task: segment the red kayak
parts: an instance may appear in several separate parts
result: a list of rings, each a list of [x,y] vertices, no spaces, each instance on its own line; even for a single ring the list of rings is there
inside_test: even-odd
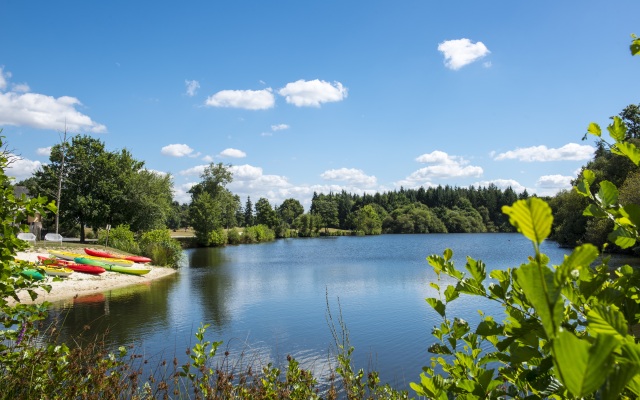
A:
[[[57,265],[65,267],[77,272],[85,273],[89,274],[98,275],[105,272],[104,268],[96,266],[84,264],[78,264],[72,261],[64,260],[42,256],[38,256],[38,259],[46,265]]]
[[[120,256],[110,253],[102,251],[85,248],[84,250],[87,255],[98,257],[109,258],[115,258],[128,260],[137,263],[148,263],[152,261],[151,259],[146,257],[140,256]]]

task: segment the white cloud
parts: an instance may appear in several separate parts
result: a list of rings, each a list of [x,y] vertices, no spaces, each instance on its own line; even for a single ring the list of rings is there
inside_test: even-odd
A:
[[[546,188],[551,188],[568,189],[572,187],[571,182],[574,178],[570,176],[556,175],[544,175],[546,176],[541,176],[538,180],[536,184],[537,187]]]
[[[203,164],[205,165],[200,165],[184,170],[180,171],[179,174],[183,176],[200,176],[204,171],[204,169],[209,165],[207,164]]]
[[[23,84],[14,84],[12,85],[12,89],[14,92],[25,93],[30,91],[30,87],[25,83],[21,83]]]
[[[171,144],[166,146],[162,147],[161,154],[168,156],[176,157],[193,156],[194,149],[190,148],[187,144]]]
[[[481,181],[477,182],[472,185],[478,188],[483,187],[488,187],[491,183],[500,189],[504,190],[510,187],[516,192],[519,193],[523,192],[525,189],[529,192],[532,192],[532,190],[522,185],[517,181],[512,179],[497,179],[493,180],[489,180]]]
[[[198,81],[194,80],[185,80],[186,92],[186,93],[189,97],[193,97],[197,92],[197,91],[200,87],[200,85]]]
[[[163,177],[169,175],[169,173],[153,169],[145,168],[145,170],[156,175]]]
[[[272,132],[263,132],[262,131],[261,136],[266,137],[273,136]]]
[[[48,157],[51,155],[51,151],[52,147],[50,146],[48,147],[42,148],[38,148],[36,151],[37,154],[41,156],[45,156]]]
[[[520,161],[529,162],[569,161],[577,161],[588,160],[592,158],[596,148],[589,145],[581,145],[574,143],[570,143],[558,148],[548,148],[544,145],[525,148],[521,148],[503,153],[497,155],[494,160],[516,159]]]
[[[260,110],[269,109],[273,107],[275,103],[275,99],[271,89],[271,87],[263,90],[225,90],[218,92],[207,99],[205,103],[207,106],[218,107],[222,107],[239,108],[251,110]]]
[[[369,187],[377,185],[377,178],[374,176],[370,176],[366,175],[363,171],[358,169],[341,168],[337,169],[328,170],[321,174],[321,177],[326,180],[338,181],[347,182],[354,185],[359,186]]]
[[[101,133],[107,131],[106,126],[92,121],[90,117],[79,112],[74,108],[81,105],[80,101],[74,97],[64,96],[57,98],[40,94],[32,93],[19,94],[14,92],[0,93],[0,125],[29,126],[33,128],[62,131],[66,129],[70,132],[88,132]]]
[[[463,158],[458,156],[451,156],[444,152],[436,150],[431,153],[424,154],[416,158],[417,162],[436,164],[419,169],[403,180],[396,182],[396,186],[401,186],[411,188],[422,186],[430,186],[433,179],[473,177],[480,177],[483,173],[483,169],[478,166],[466,165],[470,163]]]
[[[190,183],[185,183],[181,185],[174,185],[173,192],[173,199],[181,204],[188,203],[191,201],[191,196],[188,192],[193,186],[197,184],[197,182],[188,182]]]
[[[571,180],[575,178],[570,176],[556,175],[546,175],[541,177],[537,180],[535,193],[541,196],[553,196],[562,190],[568,190],[572,188]]]
[[[2,66],[0,66],[0,90],[5,90],[7,86],[7,78],[9,78],[11,77],[11,73],[9,72],[4,73],[4,67]]]
[[[75,132],[88,132],[101,133],[107,131],[106,126],[95,122],[88,117],[75,109],[83,104],[76,98],[68,96],[55,97],[34,93],[23,93],[29,91],[29,86],[25,83],[12,85],[13,91],[0,93],[0,125],[27,126],[38,129],[42,129]],[[0,66],[0,90],[5,90],[8,86],[7,78],[11,78],[11,72],[5,72]]]
[[[290,126],[286,124],[278,124],[276,125],[272,125],[271,127],[272,131],[276,131],[285,130],[290,128]]]
[[[491,52],[486,47],[482,42],[472,43],[467,37],[462,39],[450,40],[442,42],[438,46],[438,50],[444,54],[444,62],[446,67],[453,70],[457,70],[485,56]]]
[[[28,178],[32,176],[34,172],[40,168],[42,164],[38,161],[34,161],[22,158],[12,154],[9,154],[9,158],[11,161],[9,165],[6,169],[6,174],[11,177],[13,177],[18,181]]]
[[[243,158],[246,157],[246,153],[240,150],[231,148],[227,148],[220,153],[220,156],[225,157],[239,158]]]
[[[299,107],[308,106],[319,107],[322,103],[342,101],[348,94],[347,88],[343,87],[342,83],[338,82],[331,83],[316,79],[309,81],[299,80],[295,82],[289,83],[283,88],[278,91],[280,95],[285,97],[287,103],[293,104]]]
[[[205,156],[201,159],[202,161],[210,163],[214,161],[214,158],[212,156],[208,155]]]

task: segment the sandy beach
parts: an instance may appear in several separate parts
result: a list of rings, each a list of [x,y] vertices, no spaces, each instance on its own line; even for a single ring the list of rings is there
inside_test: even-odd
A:
[[[143,283],[147,283],[176,273],[178,271],[174,268],[150,266],[151,270],[149,273],[141,276],[130,275],[114,272],[107,271],[99,275],[93,275],[75,272],[71,276],[64,278],[60,281],[54,282],[52,277],[47,277],[45,282],[51,286],[51,291],[48,293],[42,289],[37,291],[39,295],[35,301],[31,301],[28,293],[24,292],[19,294],[22,303],[41,303],[45,301],[53,302],[91,294],[103,292],[108,290]],[[18,252],[16,258],[28,261],[37,261],[37,255],[49,256],[46,252],[32,252]]]

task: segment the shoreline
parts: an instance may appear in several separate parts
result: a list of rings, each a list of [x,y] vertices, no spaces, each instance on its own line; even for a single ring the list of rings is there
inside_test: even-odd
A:
[[[93,275],[75,272],[68,277],[56,282],[53,281],[53,277],[49,276],[45,278],[44,282],[52,287],[49,293],[42,289],[35,290],[38,296],[35,300],[31,300],[29,294],[25,291],[18,292],[18,296],[23,304],[40,304],[44,302],[54,302],[72,299],[77,297],[105,292],[113,289],[140,284],[147,284],[151,282],[174,274],[178,272],[176,269],[168,267],[162,267],[147,265],[152,269],[149,273],[141,276],[131,275],[107,271],[99,275]],[[15,255],[17,259],[28,261],[37,261],[37,255],[49,256],[47,252],[19,252]],[[18,304],[15,300],[9,298],[9,304]]]

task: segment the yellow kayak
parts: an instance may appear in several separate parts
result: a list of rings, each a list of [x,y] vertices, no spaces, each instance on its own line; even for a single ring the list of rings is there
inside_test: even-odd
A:
[[[73,261],[77,258],[85,258],[107,263],[121,266],[126,267],[130,267],[134,265],[133,261],[122,259],[100,257],[90,256],[83,254],[75,253],[66,251],[56,250],[48,250],[49,253],[54,256],[66,260]]]
[[[66,277],[70,276],[73,272],[74,271],[68,268],[51,266],[46,265],[42,265],[38,267],[41,268],[47,275],[54,276]]]

